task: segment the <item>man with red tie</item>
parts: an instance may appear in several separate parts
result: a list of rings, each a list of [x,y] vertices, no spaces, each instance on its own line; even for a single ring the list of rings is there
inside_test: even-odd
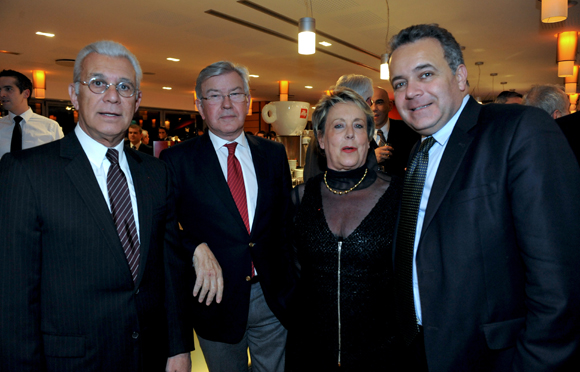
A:
[[[284,312],[295,282],[286,237],[286,228],[289,216],[291,181],[286,152],[282,144],[255,136],[246,136],[243,129],[250,102],[247,68],[226,61],[212,64],[201,71],[196,84],[197,106],[209,129],[206,133],[162,152],[161,159],[167,162],[172,176],[178,220],[182,228],[181,242],[192,255],[196,278],[192,288],[197,300],[193,301],[192,318],[210,372],[248,371],[247,351],[249,346],[253,371],[283,371],[286,336]]]

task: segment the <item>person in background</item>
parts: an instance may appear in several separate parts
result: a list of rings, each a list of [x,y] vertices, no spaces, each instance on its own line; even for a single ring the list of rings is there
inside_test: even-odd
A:
[[[557,123],[567,139],[569,144],[573,151],[579,164],[580,164],[580,112],[576,112],[556,119],[556,123]]]
[[[275,131],[269,131],[266,136],[267,139],[269,139],[273,141],[277,141],[277,135]]]
[[[398,327],[407,345],[406,371],[573,371],[579,366],[580,328],[580,228],[580,170],[562,133],[553,120],[541,110],[520,105],[480,105],[468,94],[467,71],[460,46],[451,33],[436,25],[423,24],[405,28],[389,42],[389,66],[396,106],[404,121],[423,138],[421,144],[415,148],[406,173],[394,245],[394,276]]]
[[[414,145],[421,137],[406,125],[403,121],[391,119],[387,116],[393,107],[386,90],[380,87],[375,87],[371,107],[374,115],[375,131],[373,138],[370,144],[371,148],[375,151],[377,161],[382,171],[392,175],[403,177],[410,153]]]
[[[141,101],[140,83],[141,69],[135,56],[120,44],[110,41],[100,41],[83,47],[76,58],[73,83],[69,86],[70,97],[79,117],[77,127],[61,140],[31,149],[7,154],[0,162],[0,222],[5,236],[0,241],[0,362],[2,371],[52,372],[69,371],[99,372],[156,371],[186,372],[191,370],[190,352],[193,348],[193,336],[183,300],[189,291],[187,274],[191,261],[180,260],[177,225],[174,214],[167,167],[159,160],[136,151],[125,151],[123,138]]]
[[[519,93],[512,91],[501,91],[503,92],[499,93],[494,102],[494,103],[501,104],[522,104],[523,95]]]
[[[193,295],[197,298],[190,313],[210,372],[248,372],[248,346],[252,364],[252,372],[281,372],[284,368],[286,337],[286,304],[293,291],[295,279],[286,229],[290,219],[290,204],[291,177],[286,152],[282,144],[245,134],[243,130],[251,99],[246,67],[222,60],[206,67],[200,73],[196,82],[197,107],[209,130],[205,134],[163,151],[160,158],[166,162],[172,176],[178,222],[182,227],[181,242],[193,260],[196,281],[192,285]]]
[[[257,132],[256,135],[256,136],[264,138],[266,137],[266,132],[261,130]]]
[[[296,207],[293,235],[300,272],[295,298],[289,311],[292,321],[289,331],[287,351],[287,371],[396,371],[398,357],[392,285],[392,253],[391,246],[403,181],[367,166],[370,144],[374,131],[373,114],[365,100],[352,89],[337,86],[330,95],[322,97],[312,115],[313,130],[327,161],[327,170],[293,189],[292,197]]]
[[[523,96],[523,105],[536,107],[546,111],[554,120],[569,114],[570,102],[567,94],[559,87],[555,85],[546,84],[544,85],[535,85]]]
[[[168,135],[166,128],[162,126],[161,125],[158,129],[158,137],[160,141],[171,140]]]
[[[12,70],[2,70],[0,73],[0,101],[4,109],[10,114],[0,119],[0,158],[6,153],[30,148],[54,141],[63,137],[63,131],[59,124],[55,121],[34,113],[29,106],[29,100],[32,93],[33,85],[29,78],[19,72]]]
[[[147,130],[142,130],[142,133],[141,142],[146,145],[149,146],[149,143],[150,139],[149,134]]]
[[[127,146],[138,151],[140,151],[149,155],[153,155],[153,151],[152,147],[150,147],[142,143],[142,129],[139,125],[135,124],[130,124],[128,131],[128,140]]]

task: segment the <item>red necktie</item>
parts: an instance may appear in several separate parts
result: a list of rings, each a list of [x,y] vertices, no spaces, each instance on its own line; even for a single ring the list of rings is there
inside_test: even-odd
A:
[[[248,234],[250,233],[249,219],[248,215],[246,193],[242,170],[239,162],[235,155],[235,151],[237,144],[236,142],[224,145],[227,147],[229,153],[227,163],[227,182],[236,205],[239,212],[246,227]]]
[[[127,181],[125,175],[121,169],[119,163],[119,155],[117,150],[113,149],[109,149],[106,154],[107,159],[111,162],[107,175],[107,185],[111,209],[112,216],[132,274],[133,280],[136,281],[139,267],[140,249],[140,244],[138,238]]]

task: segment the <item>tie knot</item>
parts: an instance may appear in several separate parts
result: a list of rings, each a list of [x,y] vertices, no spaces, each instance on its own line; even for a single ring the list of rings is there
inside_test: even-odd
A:
[[[423,140],[422,142],[419,149],[419,152],[428,152],[435,142],[436,142],[432,136],[430,136]]]
[[[112,163],[110,164],[118,164],[119,162],[119,154],[117,150],[115,149],[108,149],[107,153],[106,154],[107,159]]]
[[[384,134],[383,133],[382,129],[378,129],[377,132],[378,135]]]
[[[17,125],[21,124],[19,123],[24,119],[20,116],[15,116],[14,119],[15,124]]]
[[[237,142],[232,142],[234,143],[229,143],[224,146],[228,149],[229,155],[233,155],[235,154],[235,150],[238,144]]]

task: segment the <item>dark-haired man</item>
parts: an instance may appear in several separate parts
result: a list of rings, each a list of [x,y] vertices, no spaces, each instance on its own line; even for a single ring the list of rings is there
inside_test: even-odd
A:
[[[397,108],[403,120],[423,138],[407,169],[394,249],[395,275],[398,325],[411,354],[408,360],[410,371],[570,371],[578,367],[578,348],[580,344],[580,277],[577,272],[580,265],[580,171],[565,138],[552,119],[539,109],[517,105],[480,105],[468,95],[467,74],[460,46],[448,31],[435,25],[416,25],[403,30],[390,41],[390,73]]]
[[[523,95],[514,91],[501,91],[503,92],[499,93],[494,102],[494,103],[501,104],[522,104],[523,99]]]
[[[19,72],[12,70],[4,70],[0,72],[0,100],[4,109],[10,114],[0,119],[0,158],[6,153],[34,147],[46,143],[59,139],[63,137],[63,132],[59,124],[55,121],[34,113],[29,106],[29,101],[32,91],[32,83],[29,78]]]
[[[128,131],[128,142],[126,145],[138,151],[144,152],[149,155],[153,155],[153,151],[152,147],[148,146],[142,142],[143,130],[139,125],[135,124],[130,124]]]

